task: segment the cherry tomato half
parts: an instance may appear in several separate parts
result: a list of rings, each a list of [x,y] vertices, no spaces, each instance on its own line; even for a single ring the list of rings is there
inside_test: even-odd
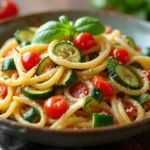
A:
[[[112,56],[113,56],[123,63],[123,64],[127,64],[129,62],[130,58],[128,52],[123,48],[117,48],[115,49],[111,52]]]
[[[0,95],[1,97],[5,97],[7,94],[8,88],[7,90],[7,85],[3,84],[0,84]]]
[[[71,85],[70,90],[69,88],[69,92],[73,97],[78,98],[84,94],[85,96],[89,93],[89,89],[87,85],[85,84],[87,83],[81,82],[76,82],[75,84]]]
[[[113,96],[115,92],[113,87],[112,86],[104,77],[97,75],[92,78],[92,82],[93,86],[94,86],[100,89],[101,91],[102,89],[102,93],[103,92],[105,96],[109,96],[109,97]]]
[[[147,112],[150,111],[150,100],[148,100],[143,103],[147,106],[145,111]]]
[[[147,77],[150,82],[150,70],[143,70],[143,71]]]
[[[25,69],[28,70],[32,69],[32,68],[40,62],[40,57],[38,53],[32,52],[27,52],[23,54],[21,60],[22,58],[22,63]]]
[[[2,0],[0,11],[0,19],[7,18],[12,16],[16,16],[18,14],[18,10],[16,5],[15,4],[12,0],[4,0],[3,2]]]
[[[47,116],[52,117],[50,118],[56,119],[60,118],[67,110],[68,109],[68,105],[66,100],[64,96],[53,96],[51,97],[45,101],[44,106],[43,105],[44,109],[45,113],[46,111]]]
[[[129,103],[125,103],[124,106],[125,110],[128,116],[129,115],[130,116],[131,115],[136,111],[136,107],[133,105]]]
[[[76,46],[82,51],[88,50],[88,49],[92,48],[95,44],[95,42],[93,36],[91,34],[84,32],[79,34],[74,38],[74,42],[73,40],[75,46]]]

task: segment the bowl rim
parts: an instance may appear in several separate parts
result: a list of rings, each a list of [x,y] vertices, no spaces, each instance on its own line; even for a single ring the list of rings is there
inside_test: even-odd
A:
[[[133,122],[130,124],[118,125],[102,127],[87,129],[56,129],[58,130],[47,128],[49,127],[34,127],[29,125],[25,125],[12,120],[0,118],[0,124],[8,126],[12,128],[15,128],[21,129],[17,131],[21,131],[23,129],[27,130],[30,132],[31,130],[37,132],[44,132],[61,134],[74,135],[81,135],[100,134],[112,132],[117,131],[121,131],[132,128],[137,128],[142,125],[150,123],[150,118],[146,118],[142,120],[134,122]],[[76,13],[76,12],[92,14],[105,14],[111,16],[118,16],[122,17],[126,19],[131,19],[141,23],[149,26],[150,28],[150,22],[148,21],[142,20],[130,15],[120,13],[115,11],[105,10],[84,10],[78,9],[72,10],[68,9],[66,10],[58,10],[35,13],[24,15],[12,17],[5,19],[1,20],[0,22],[0,26],[13,21],[17,21],[18,20],[36,16],[43,15],[62,13],[72,13],[72,12]]]

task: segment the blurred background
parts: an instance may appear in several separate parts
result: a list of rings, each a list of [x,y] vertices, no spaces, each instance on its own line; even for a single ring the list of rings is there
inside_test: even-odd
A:
[[[122,12],[120,13],[130,14],[144,20],[150,20],[150,0],[0,0],[0,19],[2,19],[10,17],[10,16],[23,15],[34,13],[38,13],[40,12],[57,10],[72,9],[85,9],[108,10],[112,10]]]

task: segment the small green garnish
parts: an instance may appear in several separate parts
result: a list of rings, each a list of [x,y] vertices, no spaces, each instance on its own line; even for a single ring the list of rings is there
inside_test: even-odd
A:
[[[35,34],[34,35],[32,41],[32,43],[46,43],[63,36],[66,35],[68,36],[71,41],[73,37],[76,32],[80,33],[81,32],[87,32],[93,35],[97,35],[103,33],[105,30],[104,26],[101,23],[98,19],[91,17],[88,16],[82,17],[78,19],[74,22],[74,24],[68,20],[70,19],[66,18],[68,17],[63,15],[59,17],[59,21],[50,21],[46,23],[39,27]]]

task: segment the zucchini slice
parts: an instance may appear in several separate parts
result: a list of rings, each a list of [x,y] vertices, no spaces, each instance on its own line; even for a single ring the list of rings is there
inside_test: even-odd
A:
[[[55,65],[51,60],[48,55],[47,57],[46,57],[40,61],[40,62],[37,67],[36,71],[36,75],[40,75],[47,71],[49,67],[50,68],[51,68],[55,66]]]
[[[34,33],[34,31],[29,28],[23,28],[25,29],[20,29],[15,32],[14,35],[14,36],[19,44],[23,42],[24,41],[31,41],[33,37]]]
[[[24,42],[20,43],[20,47],[24,47],[31,44],[31,41],[22,41]]]
[[[79,49],[75,46],[74,47],[73,43],[69,42],[66,42],[62,41],[64,42],[60,42],[56,44],[53,50],[54,54],[57,55],[57,56],[67,60],[71,62],[81,62],[82,60],[82,56]]]
[[[22,117],[29,122],[32,122],[36,119],[40,117],[40,116],[37,110],[33,107],[32,107],[26,111],[22,114]]]
[[[135,49],[136,49],[136,45],[135,42],[132,37],[127,36],[126,39],[129,45],[130,46]]]
[[[25,87],[21,88],[23,95],[31,99],[36,100],[45,100],[51,96],[54,95],[54,91],[53,87],[48,88],[50,89],[42,90],[36,90],[32,88],[28,87]]]
[[[133,71],[126,66],[122,64],[117,64],[116,62],[116,58],[112,57],[109,57],[108,62],[108,71],[110,75],[114,80],[122,85],[127,87],[131,89],[136,89],[140,87],[140,81],[137,76],[134,72],[135,71]]]
[[[69,86],[74,83],[77,79],[77,75],[75,71],[71,69],[66,70],[65,72],[59,81],[58,80],[57,86],[60,88],[64,88]]]
[[[93,113],[92,118],[92,126],[93,128],[105,126],[113,125],[114,123],[114,117],[113,116],[109,114],[97,113]]]
[[[93,86],[90,90],[89,94],[87,95],[95,99],[100,103],[102,101],[104,93],[98,88],[94,87]]]
[[[2,64],[1,71],[14,70],[16,70],[16,65],[15,67],[14,59],[10,58],[11,59],[5,59]]]

